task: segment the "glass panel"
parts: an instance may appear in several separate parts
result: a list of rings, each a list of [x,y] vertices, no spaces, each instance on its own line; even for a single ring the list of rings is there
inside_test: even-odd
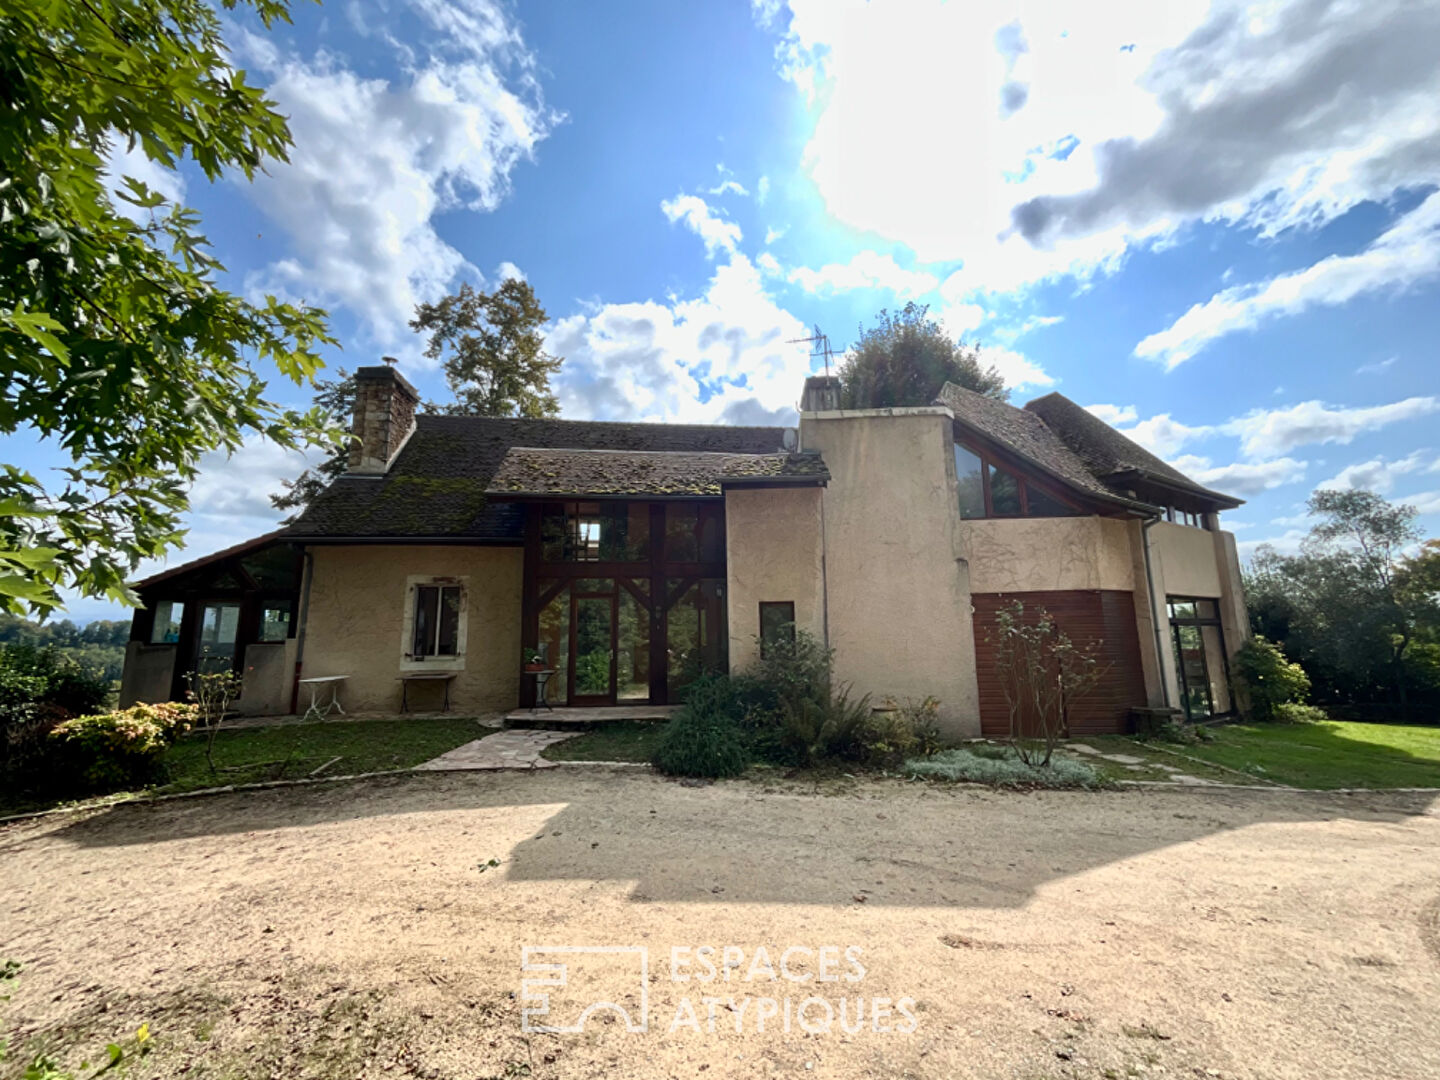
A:
[[[650,697],[650,613],[629,590],[621,589],[618,594],[619,598],[617,647],[617,699],[621,701],[648,701]]]
[[[546,693],[548,702],[558,705],[566,705],[568,698],[569,647],[570,617],[570,595],[568,585],[546,604],[540,613],[538,646],[545,658],[545,664],[555,672],[548,683]]]
[[[227,671],[233,666],[239,615],[239,603],[213,603],[204,605],[201,616],[196,670],[205,673]]]
[[[177,643],[184,610],[184,601],[161,601],[156,606],[151,638],[151,643]]]
[[[663,560],[670,562],[696,562],[700,560],[700,547],[697,535],[697,527],[699,519],[698,505],[669,503],[665,508],[665,530]]]
[[[795,618],[793,602],[761,602],[759,606],[760,620],[760,649],[762,658],[766,657],[768,646],[778,641],[795,639]]]
[[[723,579],[703,579],[689,588],[669,609],[667,621],[667,665],[670,700],[678,700],[676,694],[703,672],[726,670],[728,653]],[[671,591],[681,583],[672,578],[666,585]]]
[[[439,590],[433,586],[417,586],[416,591],[412,643],[412,655],[419,657],[434,655],[435,627],[439,596]]]
[[[1194,602],[1195,607],[1198,618],[1205,619],[1218,619],[1218,610],[1216,601],[1211,599],[1201,599]]]
[[[959,506],[962,519],[973,519],[985,517],[981,458],[957,443],[954,448],[955,463],[959,492]]]
[[[1019,492],[1019,481],[1014,475],[991,464],[989,468],[992,511],[996,516],[1019,515],[1021,511]]]
[[[602,523],[599,503],[580,503],[569,521],[569,550],[567,554],[569,561],[599,561],[601,551]]]
[[[1079,511],[1054,498],[1032,483],[1027,482],[1026,487],[1028,517],[1058,517],[1079,515]]]
[[[1216,714],[1229,713],[1232,709],[1230,690],[1225,678],[1226,668],[1221,628],[1215,625],[1207,625],[1200,628],[1209,680],[1210,699]]]
[[[1190,601],[1169,600],[1170,619],[1174,620],[1179,619],[1194,619],[1196,615],[1195,603]]]
[[[601,513],[600,560],[605,561],[636,562],[649,560],[649,505],[645,503],[606,503]]]
[[[613,650],[613,597],[584,598],[578,597],[574,600],[575,620],[575,697],[611,697],[611,670]]]
[[[269,601],[263,606],[258,640],[262,642],[277,642],[285,640],[288,634],[290,615],[290,605],[288,601]]]
[[[437,655],[454,656],[458,654],[458,637],[459,619],[462,601],[462,590],[458,587],[446,587],[441,590],[441,600],[439,612]]]
[[[581,578],[575,580],[572,587],[574,592],[579,593],[609,595],[614,593],[616,587],[614,578]]]
[[[724,523],[722,506],[714,504],[703,504],[698,511],[697,538],[700,562],[720,562],[724,560]]]
[[[543,508],[541,516],[541,554],[543,562],[560,562],[565,561],[566,513],[563,505],[548,505]]]
[[[285,591],[294,587],[296,574],[296,557],[294,549],[287,545],[279,545],[248,555],[241,560],[241,565],[262,589],[269,591]]]
[[[1181,691],[1182,705],[1189,719],[1204,719],[1213,714],[1211,703],[1204,644],[1199,626],[1181,624],[1173,626],[1176,654],[1177,672]]]

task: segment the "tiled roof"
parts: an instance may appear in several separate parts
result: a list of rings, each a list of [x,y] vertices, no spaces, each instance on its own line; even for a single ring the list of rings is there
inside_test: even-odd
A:
[[[1205,498],[1227,505],[1240,505],[1238,500],[1200,486],[1062,395],[1054,393],[1033,401],[1022,409],[947,382],[936,401],[950,408],[959,422],[1006,447],[1038,467],[1083,492],[1136,507],[1152,505],[1126,493],[1134,487],[1133,474],[1138,471],[1166,485],[1181,487]]]
[[[1185,489],[1209,499],[1239,505],[1240,501],[1200,485],[1079,405],[1059,393],[1052,393],[1027,403],[1025,411],[1041,418],[1078,457],[1092,474],[1109,483],[1119,485],[1126,474],[1137,474],[1163,485]]]
[[[747,427],[454,417],[421,414],[412,435],[386,474],[377,478],[341,477],[316,499],[287,531],[292,538],[333,537],[360,538],[411,537],[419,539],[464,538],[480,541],[515,541],[522,536],[522,510],[517,504],[486,498],[494,476],[512,446],[575,450],[670,451],[774,455],[782,448],[783,427]]]
[[[772,483],[824,483],[830,476],[818,454],[778,453],[769,454],[669,451],[576,450],[514,447],[508,452],[493,476],[487,495],[594,496],[638,495],[660,497],[719,496],[725,486]]]

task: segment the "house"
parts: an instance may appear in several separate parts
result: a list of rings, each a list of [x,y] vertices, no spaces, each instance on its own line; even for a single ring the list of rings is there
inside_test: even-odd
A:
[[[701,669],[742,670],[767,640],[800,626],[833,646],[837,678],[879,698],[938,698],[944,724],[953,735],[1004,734],[1009,719],[987,634],[998,609],[1015,598],[1048,609],[1076,641],[1098,641],[1104,675],[1068,718],[1072,735],[1125,731],[1132,707],[1178,707],[1194,718],[1232,711],[1227,659],[1248,634],[1234,537],[1220,528],[1220,514],[1241,502],[1194,482],[1058,393],[1017,408],[948,384],[928,407],[841,411],[838,379],[816,376],[805,383],[798,429],[417,416],[418,394],[398,372],[384,366],[361,368],[350,467],[289,527],[142,581],[122,691],[124,702],[176,697],[189,670],[231,666],[244,673],[243,711],[288,713],[304,703],[298,679],[342,675],[345,708],[396,711],[405,675],[444,674],[451,678],[409,689],[419,707],[436,707],[444,688],[463,711],[507,710],[534,703],[537,679],[521,670],[529,649],[544,653],[550,704],[627,706],[670,703]]]

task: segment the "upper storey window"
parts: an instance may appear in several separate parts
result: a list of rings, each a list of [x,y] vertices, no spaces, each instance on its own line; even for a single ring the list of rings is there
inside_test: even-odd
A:
[[[1166,506],[1166,521],[1181,525],[1203,529],[1207,528],[1203,513],[1188,511],[1172,506]]]
[[[954,447],[960,514],[963,519],[1006,517],[1050,517],[1075,516],[1084,513],[1080,508],[997,462],[957,442]]]

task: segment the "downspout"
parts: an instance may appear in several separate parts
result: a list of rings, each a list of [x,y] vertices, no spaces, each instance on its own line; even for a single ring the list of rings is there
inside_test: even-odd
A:
[[[827,490],[826,486],[820,486],[821,539],[822,607],[822,627],[823,643],[826,650],[830,648],[828,613],[828,553],[825,522],[826,514],[825,499]]]
[[[1157,652],[1156,659],[1157,675],[1161,684],[1163,701],[1166,708],[1171,708],[1168,681],[1166,677],[1164,665],[1163,638],[1160,620],[1157,609],[1151,559],[1149,529],[1161,519],[1158,514],[1145,520],[1142,524],[1142,545],[1152,622]]]
[[[299,684],[302,673],[305,639],[311,586],[313,575],[313,552],[308,546],[304,553],[302,576],[304,582],[302,592],[300,612],[298,618],[296,654],[290,706],[290,711],[293,715],[298,709]]]

